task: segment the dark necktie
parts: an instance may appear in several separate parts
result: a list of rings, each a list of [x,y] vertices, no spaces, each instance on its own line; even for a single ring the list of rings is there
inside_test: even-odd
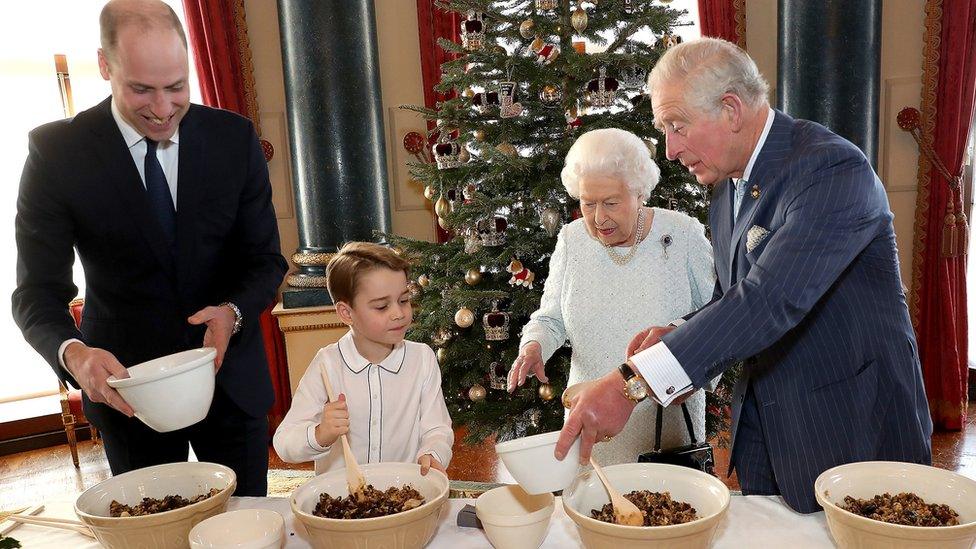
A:
[[[157,142],[146,137],[147,150],[145,160],[145,180],[146,188],[151,207],[171,248],[174,248],[176,240],[176,213],[170,190],[161,165],[157,157]]]

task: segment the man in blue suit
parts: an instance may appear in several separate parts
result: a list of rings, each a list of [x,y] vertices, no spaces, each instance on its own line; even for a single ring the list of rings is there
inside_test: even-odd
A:
[[[576,436],[581,436],[583,459],[588,458],[593,442],[617,434],[640,399],[650,396],[666,405],[676,403],[739,361],[744,365],[733,395],[732,460],[744,494],[781,494],[793,509],[806,513],[819,510],[813,491],[814,480],[825,469],[848,462],[882,460],[930,463],[932,426],[924,392],[916,343],[901,283],[892,218],[884,188],[863,154],[851,143],[815,123],[795,119],[768,107],[768,87],[748,55],[732,43],[706,38],[671,48],[661,59],[649,77],[655,124],[665,134],[668,159],[680,161],[702,184],[713,188],[710,223],[717,278],[713,299],[702,309],[665,327],[651,327],[637,335],[628,350],[629,361],[580,394],[565,425],[555,454],[561,459]]]
[[[230,112],[189,104],[187,41],[175,13],[159,0],[112,0],[101,14],[102,47],[98,53],[101,74],[111,83],[112,97],[70,119],[49,123],[32,131],[17,204],[17,287],[12,297],[13,315],[28,342],[44,357],[62,381],[83,390],[85,415],[101,432],[113,475],[155,464],[187,460],[190,444],[199,459],[231,466],[237,476],[237,495],[266,496],[268,453],[267,412],[274,399],[258,318],[273,300],[287,266],[280,250],[267,166],[251,122]],[[198,424],[170,433],[157,433],[132,416],[132,407],[106,383],[107,377],[128,378],[126,366],[202,345],[216,347],[217,386],[208,416]],[[71,279],[75,248],[85,269],[86,301],[79,330],[66,308],[78,291]]]

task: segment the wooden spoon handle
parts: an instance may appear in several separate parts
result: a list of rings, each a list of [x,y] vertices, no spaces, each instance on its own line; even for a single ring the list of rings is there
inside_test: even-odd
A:
[[[358,492],[365,484],[365,479],[356,461],[349,444],[347,437],[344,433],[340,438],[342,445],[344,458],[346,466],[347,480],[349,487],[350,494]],[[330,402],[336,402],[336,396],[325,369],[321,369],[321,376]]]

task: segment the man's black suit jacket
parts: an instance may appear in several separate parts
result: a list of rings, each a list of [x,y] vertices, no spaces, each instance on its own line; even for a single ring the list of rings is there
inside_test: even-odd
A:
[[[280,247],[266,163],[253,126],[246,118],[224,111],[192,104],[180,124],[179,146],[176,250],[169,247],[158,225],[142,181],[111,112],[111,97],[70,119],[49,123],[32,131],[17,204],[16,237],[18,251],[17,288],[13,294],[13,315],[29,343],[46,359],[61,379],[77,387],[77,382],[59,365],[58,350],[63,341],[74,338],[112,352],[126,367],[170,353],[201,346],[205,327],[188,325],[187,318],[205,306],[231,301],[239,307],[245,320],[241,332],[232,338],[216,382],[243,411],[256,418],[265,414],[274,400],[258,319],[260,314],[272,302],[287,267]],[[78,291],[72,280],[73,247],[77,249],[86,276],[85,304],[80,330],[76,329],[66,306]]]

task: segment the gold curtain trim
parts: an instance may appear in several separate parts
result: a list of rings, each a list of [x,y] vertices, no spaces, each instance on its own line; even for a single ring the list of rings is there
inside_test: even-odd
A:
[[[746,51],[746,17],[745,0],[733,0],[735,26],[735,30],[737,37],[737,45]]]
[[[244,91],[247,115],[253,123],[258,136],[262,135],[256,94],[253,64],[248,35],[244,0],[234,0],[234,16]]]
[[[938,82],[941,36],[942,0],[927,0],[925,4],[925,29],[923,41],[923,69],[920,112],[920,133],[923,140],[928,143],[933,143],[936,117],[936,95]],[[914,228],[911,295],[909,301],[910,314],[914,330],[918,333],[922,278],[924,267],[924,251],[928,239],[927,228],[929,209],[931,165],[926,155],[919,151],[917,180],[918,185]]]
[[[290,326],[280,326],[281,331],[286,333],[311,331],[331,329],[347,328],[348,326],[343,323],[323,323],[319,324]]]

